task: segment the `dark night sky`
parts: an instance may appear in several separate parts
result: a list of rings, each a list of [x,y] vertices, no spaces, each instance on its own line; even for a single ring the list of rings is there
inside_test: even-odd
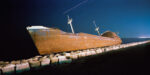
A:
[[[150,1],[148,0],[23,0],[11,0],[13,1],[9,1],[9,7],[7,6],[10,10],[9,11],[11,12],[8,12],[10,16],[8,17],[11,25],[17,25],[17,29],[19,29],[19,27],[24,27],[30,25],[42,25],[50,27],[56,27],[68,32],[70,32],[71,31],[69,25],[67,25],[67,19],[66,15],[71,15],[69,16],[73,18],[73,25],[75,32],[83,32],[93,34],[97,34],[94,30],[94,26],[92,23],[93,20],[95,20],[97,24],[100,28],[100,31],[103,32],[107,30],[113,31],[115,32],[119,32],[121,37],[142,37],[140,36],[150,37],[150,29],[149,31],[150,25]]]
[[[18,51],[19,53],[23,52],[26,56],[29,52],[30,51],[36,50],[33,43],[31,38],[28,34],[26,30],[26,26],[33,25],[40,25],[59,28],[67,32],[71,32],[70,26],[68,25],[67,24],[67,19],[66,15],[69,15],[72,19],[73,17],[73,25],[75,32],[81,32],[93,34],[97,34],[94,30],[95,28],[92,22],[94,20],[95,20],[97,25],[100,27],[100,31],[101,33],[107,30],[109,30],[115,32],[119,32],[119,36],[123,38],[128,37],[150,37],[150,0],[4,0],[7,2],[0,2],[2,3],[1,10],[2,14],[1,15],[2,22],[0,23],[2,27],[1,28],[1,43],[3,44],[1,49],[6,50],[4,54],[10,51],[10,53],[15,51],[7,50],[11,48]],[[34,52],[30,52],[31,55]],[[9,56],[13,56],[13,54],[11,55]]]

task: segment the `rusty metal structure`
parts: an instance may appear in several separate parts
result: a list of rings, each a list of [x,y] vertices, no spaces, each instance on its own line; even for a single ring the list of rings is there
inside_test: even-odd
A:
[[[122,43],[122,40],[113,32],[107,31],[100,35],[100,36],[84,33],[78,33],[72,34],[74,33],[68,33],[63,31],[59,29],[46,27],[42,26],[30,26],[28,27],[27,28],[27,29],[33,40],[37,48],[39,53],[42,54],[47,54],[59,52],[72,51],[78,50],[82,50],[90,48],[102,47],[106,46],[117,45]]]

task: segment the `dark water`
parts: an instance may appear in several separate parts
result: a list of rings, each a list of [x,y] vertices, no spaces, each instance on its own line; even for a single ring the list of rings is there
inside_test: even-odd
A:
[[[134,42],[138,42],[143,41],[150,40],[150,38],[121,38],[122,40],[123,45],[124,44]]]

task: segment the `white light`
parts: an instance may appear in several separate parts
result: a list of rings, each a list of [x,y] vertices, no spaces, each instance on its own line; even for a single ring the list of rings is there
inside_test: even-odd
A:
[[[138,38],[150,38],[150,37],[145,36],[141,36]]]
[[[40,26],[30,26],[26,27],[28,29],[26,30],[31,29],[50,29],[48,27]]]

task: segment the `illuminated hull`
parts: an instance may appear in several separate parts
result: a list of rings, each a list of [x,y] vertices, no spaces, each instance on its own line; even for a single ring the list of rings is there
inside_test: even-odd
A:
[[[62,31],[58,29],[51,28],[47,28],[47,27],[43,29],[30,29],[30,28],[28,29],[29,33],[31,36],[34,42],[36,47],[37,47],[39,53],[42,54],[47,54],[59,52],[70,51],[86,49],[91,48],[102,47],[106,46],[117,45],[122,43],[121,39],[113,32],[110,32],[108,31],[104,33],[100,36],[94,35],[83,33],[75,33],[77,34],[67,33]]]

